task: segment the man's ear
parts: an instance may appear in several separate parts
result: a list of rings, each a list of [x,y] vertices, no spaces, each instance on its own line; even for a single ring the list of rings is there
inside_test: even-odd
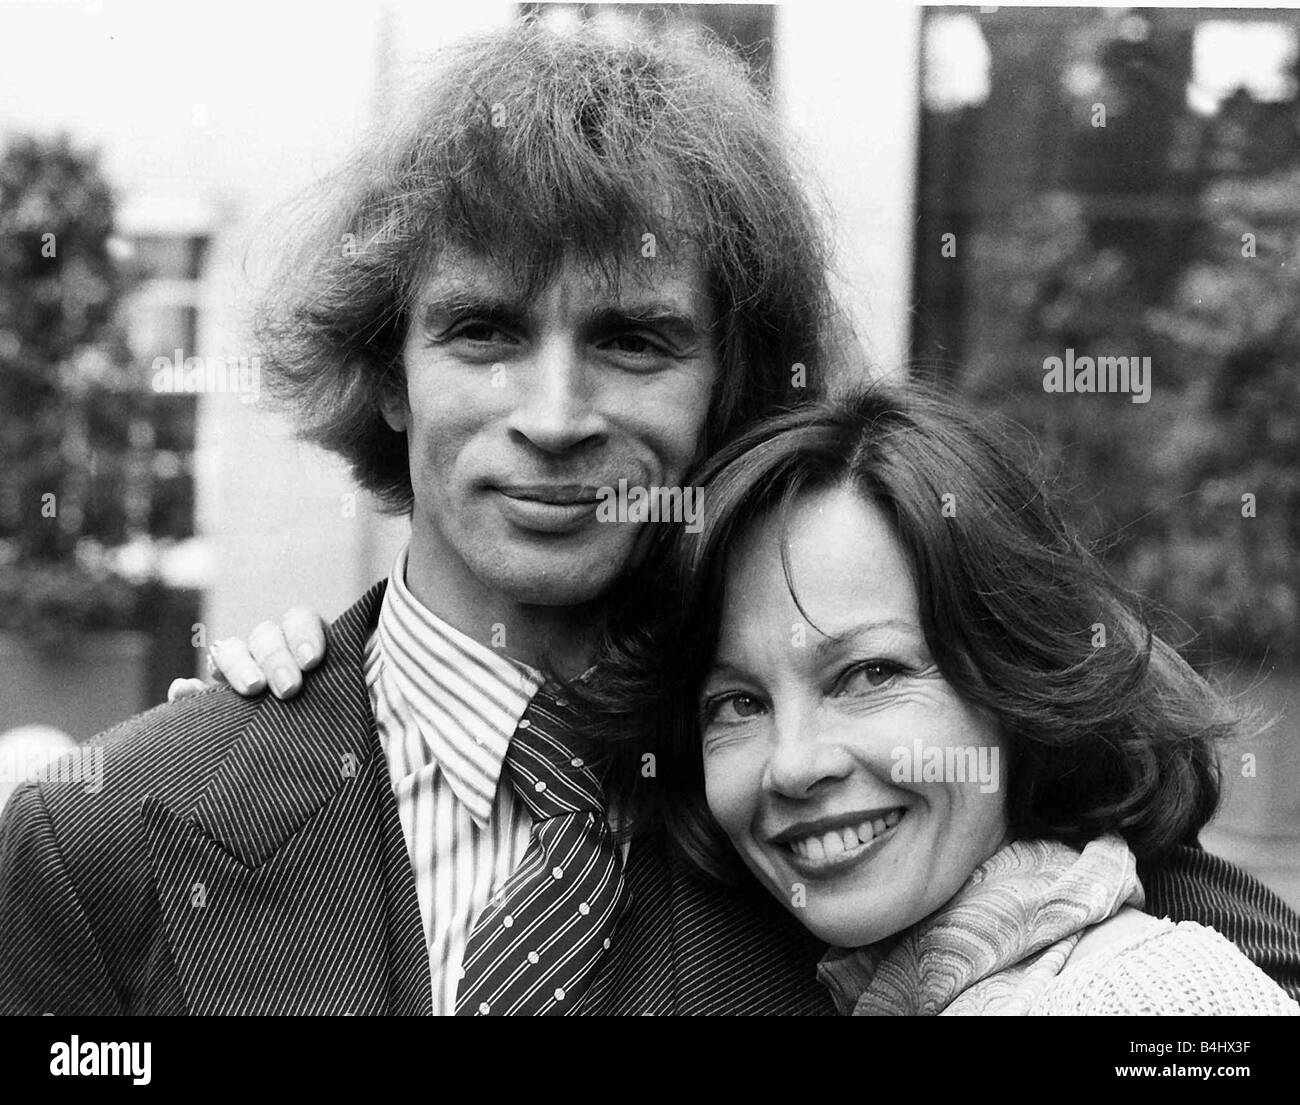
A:
[[[409,407],[406,382],[404,372],[396,370],[387,377],[379,402],[381,413],[388,426],[396,433],[405,433],[409,427]]]
[[[394,432],[403,433],[408,430],[409,409],[405,399],[397,393],[391,391],[386,393],[380,401],[381,412],[385,421]]]

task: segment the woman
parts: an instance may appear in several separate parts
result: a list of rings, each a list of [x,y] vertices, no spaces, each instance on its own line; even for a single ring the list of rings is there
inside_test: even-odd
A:
[[[681,851],[712,877],[736,878],[738,860],[829,948],[818,973],[845,1014],[1300,1013],[1275,983],[1213,929],[1145,915],[1136,865],[1193,840],[1218,803],[1215,741],[1232,735],[1238,722],[1209,686],[1147,629],[1135,605],[1067,531],[1038,488],[979,421],[931,399],[879,387],[771,419],[723,450],[699,477],[705,501],[701,532],[665,531],[650,561],[658,586],[639,587],[611,626],[597,678],[573,690],[588,700],[611,803],[632,831],[662,819]],[[652,780],[641,771],[648,751],[657,758]]]
[[[999,1013],[1293,1013],[1300,1009],[1234,946],[1209,928],[1144,915],[1136,864],[1194,839],[1218,803],[1218,772],[1212,744],[1236,728],[1224,701],[1143,624],[1136,607],[1065,528],[1035,485],[977,420],[929,399],[880,388],[775,418],[724,449],[701,476],[705,506],[702,532],[674,534],[659,585],[638,592],[668,600],[624,613],[593,691],[602,732],[623,734],[608,770],[612,806],[667,820],[678,843],[706,870],[726,878],[731,857],[719,845],[719,827],[751,873],[832,949],[819,969],[841,1012],[862,1014]],[[647,786],[635,766],[647,747],[656,749],[665,786]]]

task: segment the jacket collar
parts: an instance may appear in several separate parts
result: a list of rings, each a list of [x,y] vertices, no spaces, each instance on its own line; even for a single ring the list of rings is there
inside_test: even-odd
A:
[[[161,914],[189,1012],[204,1014],[325,1013],[430,1013],[430,975],[414,879],[364,680],[363,655],[385,588],[379,583],[328,629],[328,657],[293,703],[266,698],[247,727],[236,738],[188,816],[177,815],[156,798],[145,798],[141,813]]]
[[[268,695],[240,738],[235,742],[197,802],[191,818],[211,839],[249,868],[260,866],[279,849],[374,757],[383,757],[362,671],[367,640],[375,625],[387,583],[380,581],[328,628],[326,658],[295,699],[286,703]]]

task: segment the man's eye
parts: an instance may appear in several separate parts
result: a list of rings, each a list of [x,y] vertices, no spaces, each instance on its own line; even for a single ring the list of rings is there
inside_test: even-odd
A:
[[[666,352],[662,347],[644,335],[636,333],[626,333],[613,336],[604,343],[605,347],[617,353],[640,357],[662,355]]]
[[[840,693],[847,694],[880,688],[888,684],[897,676],[906,670],[904,666],[896,662],[885,660],[870,660],[857,665],[847,671],[841,678],[837,689]]]
[[[711,698],[705,701],[701,711],[702,723],[707,724],[736,724],[761,715],[765,709],[765,705],[761,699],[754,695],[743,693],[729,693]]]
[[[448,339],[463,339],[473,343],[494,343],[508,337],[499,327],[491,323],[483,321],[468,321],[454,328],[448,335]]]

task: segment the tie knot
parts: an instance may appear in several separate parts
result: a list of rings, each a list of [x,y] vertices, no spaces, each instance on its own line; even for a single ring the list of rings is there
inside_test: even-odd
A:
[[[579,812],[592,812],[604,816],[603,791],[594,773],[574,748],[572,732],[575,713],[562,698],[556,698],[554,689],[547,687],[539,691],[528,707],[512,738],[506,760],[515,789],[536,821]]]

